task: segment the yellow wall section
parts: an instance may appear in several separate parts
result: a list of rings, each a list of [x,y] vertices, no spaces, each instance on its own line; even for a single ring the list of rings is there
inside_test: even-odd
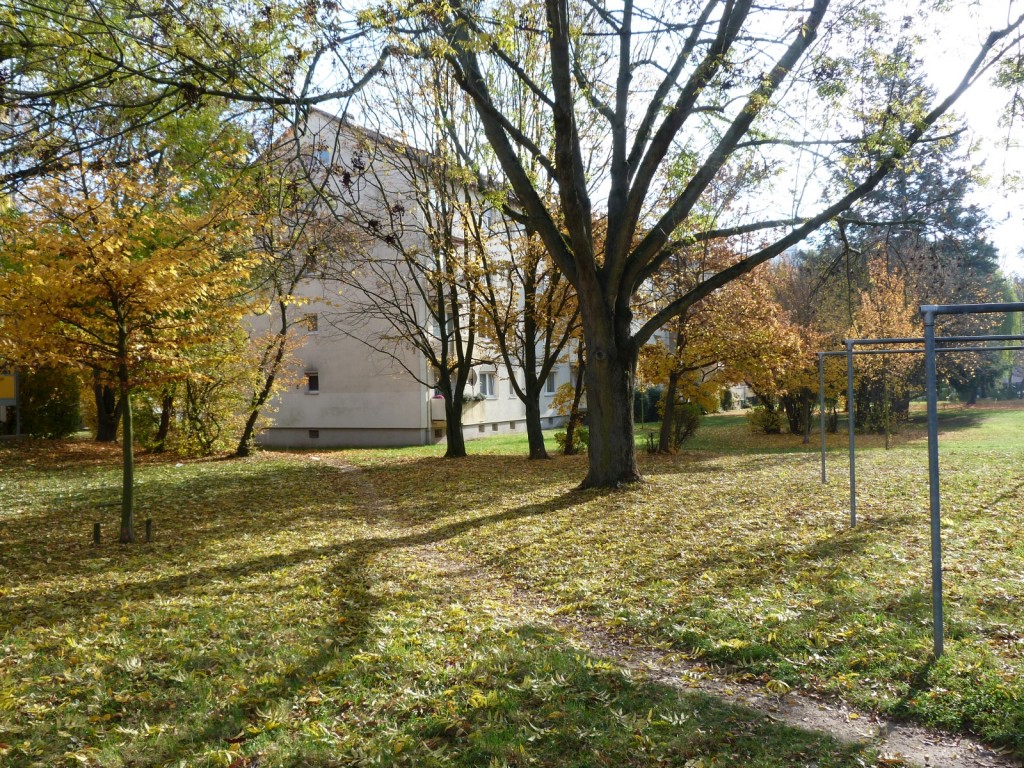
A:
[[[0,374],[0,399],[15,399],[15,380],[13,375]]]

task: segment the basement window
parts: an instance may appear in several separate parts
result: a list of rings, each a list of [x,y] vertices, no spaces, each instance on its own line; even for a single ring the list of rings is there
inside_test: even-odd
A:
[[[320,435],[318,429],[309,429],[308,432],[308,437],[311,439],[318,439]]]

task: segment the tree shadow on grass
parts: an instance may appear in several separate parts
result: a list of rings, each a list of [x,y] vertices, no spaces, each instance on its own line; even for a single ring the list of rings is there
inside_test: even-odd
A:
[[[230,591],[231,581],[278,572],[319,558],[342,556],[355,551],[370,556],[384,549],[436,543],[485,526],[561,510],[576,498],[572,492],[542,502],[450,522],[399,537],[374,536],[369,528],[356,529],[352,538],[316,546],[298,547],[256,557],[238,556],[215,566],[193,561],[203,554],[200,545],[241,543],[249,536],[265,537],[307,525],[323,525],[320,510],[311,510],[302,505],[275,505],[273,511],[254,512],[251,516],[238,514],[239,494],[249,499],[253,489],[243,482],[208,494],[209,509],[223,509],[222,513],[209,521],[198,531],[186,522],[162,531],[159,547],[109,545],[100,552],[80,542],[67,548],[59,564],[51,563],[45,543],[32,535],[37,529],[53,527],[63,522],[61,510],[51,509],[23,525],[13,526],[4,533],[14,548],[22,549],[21,557],[4,559],[4,567],[13,573],[19,587],[48,583],[58,569],[61,576],[80,577],[84,581],[116,571],[123,579],[115,590],[110,585],[65,589],[59,594],[41,594],[26,604],[24,594],[0,595],[0,630],[16,629],[20,624],[44,625],[71,620],[106,609],[125,600],[176,596],[208,589],[206,585],[224,583],[223,591]],[[157,577],[139,577],[153,557],[173,573]],[[307,483],[313,480],[300,467],[298,477]],[[357,508],[348,511],[353,519],[361,517]],[[350,491],[356,493],[359,487],[352,485]]]
[[[65,758],[65,751],[95,745],[106,764],[145,765],[176,761],[207,762],[215,749],[264,765],[337,766],[374,754],[388,764],[433,765],[442,753],[452,766],[474,766],[533,758],[551,766],[681,765],[700,757],[737,765],[790,765],[812,760],[821,766],[858,766],[866,750],[773,723],[753,712],[662,686],[630,680],[609,666],[571,649],[551,630],[493,620],[471,605],[475,596],[454,594],[441,575],[425,582],[414,573],[397,573],[404,552],[497,524],[565,509],[577,495],[570,493],[545,501],[399,535],[367,535],[213,566],[195,565],[181,573],[140,579],[115,596],[102,588],[78,590],[71,601],[25,616],[11,603],[0,606],[8,642],[18,642],[29,625],[47,628],[32,635],[33,651],[17,663],[17,678],[35,681],[23,694],[49,704],[45,716],[28,709],[14,713],[17,738],[43,745],[31,756],[9,753],[12,767]],[[258,610],[273,614],[291,599],[300,613],[260,616]],[[280,526],[302,520],[297,508],[279,518]],[[260,530],[272,520],[258,515],[247,524]],[[172,555],[190,557],[188,547],[176,542]],[[102,684],[81,685],[95,669]],[[143,566],[142,552],[130,563]]]

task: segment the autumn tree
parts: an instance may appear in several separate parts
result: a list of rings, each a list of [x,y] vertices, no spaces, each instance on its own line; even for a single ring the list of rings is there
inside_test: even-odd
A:
[[[493,216],[487,233],[480,229],[481,283],[476,292],[487,321],[481,330],[485,339],[492,344],[505,365],[513,391],[524,404],[530,458],[547,458],[542,428],[540,400],[546,380],[565,353],[578,328],[579,314],[574,289],[548,257],[536,234],[501,216]]]
[[[774,297],[767,270],[761,268],[694,304],[667,324],[657,342],[644,347],[642,355],[646,379],[664,387],[661,401],[662,419],[658,447],[658,452],[669,453],[675,451],[676,408],[682,403],[695,403],[705,410],[714,410],[722,387],[735,382],[747,381],[763,399],[772,403],[779,393],[777,384],[799,350],[799,341]],[[651,282],[647,300],[654,311],[691,290],[704,274],[730,259],[731,254],[707,243],[680,250]]]
[[[742,0],[710,0],[666,7],[627,3],[616,10],[570,0],[545,0],[543,26],[520,25],[516,8],[504,3],[387,4],[374,19],[426,55],[442,56],[476,109],[506,179],[554,261],[577,289],[586,339],[591,460],[585,486],[610,486],[637,479],[631,408],[637,352],[656,330],[712,292],[797,244],[874,189],[926,137],[963,92],[1018,40],[1022,18],[988,36],[946,97],[896,100],[886,92],[868,93],[858,88],[866,69],[885,69],[913,33],[878,7],[862,13],[837,0],[762,5]],[[828,189],[821,200],[786,207],[780,215],[758,216],[759,206],[736,208],[737,214],[696,227],[684,224],[724,168],[748,157],[762,158],[767,168],[798,168],[808,148],[821,157],[841,147],[858,146],[860,159],[848,187]],[[634,324],[633,303],[638,290],[663,267],[680,240],[715,240],[756,231],[764,236],[749,250],[733,249],[737,259],[640,324]],[[493,83],[495,70],[522,81],[551,120],[552,136],[542,144],[519,132]],[[664,161],[682,147],[694,156],[693,172],[679,193],[659,204]],[[545,48],[546,78],[540,81],[518,65],[509,41],[519,35],[535,36]],[[578,128],[601,119],[606,140],[596,145],[584,144]],[[853,112],[869,115],[867,133],[847,132]],[[608,235],[599,245],[592,228],[595,220],[608,220]],[[543,183],[528,172],[528,159],[543,166]],[[554,184],[556,205],[537,191],[550,181]]]
[[[6,254],[9,267],[0,279],[0,312],[5,320],[0,355],[26,366],[67,365],[94,370],[117,385],[121,400],[123,473],[120,542],[133,542],[134,473],[132,393],[141,387],[173,379],[196,380],[211,363],[197,349],[217,350],[215,340],[227,318],[238,318],[247,308],[237,299],[251,263],[233,254],[248,252],[243,200],[230,187],[197,211],[188,202],[195,187],[168,179],[156,180],[144,165],[128,172],[111,171],[98,178],[81,169],[74,192],[57,180],[40,183],[20,214],[4,224],[14,248]]]
[[[857,360],[855,399],[857,425],[864,429],[876,430],[888,437],[909,414],[910,377],[922,362],[915,355],[896,354],[892,355],[866,355]],[[877,257],[869,261],[869,287],[861,293],[859,304],[849,338],[865,339],[884,338],[919,338],[924,334],[917,307],[908,298],[905,277],[897,270],[889,267],[884,258]]]

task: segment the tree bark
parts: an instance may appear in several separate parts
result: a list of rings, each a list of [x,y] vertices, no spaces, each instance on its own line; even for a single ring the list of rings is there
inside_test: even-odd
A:
[[[811,426],[813,410],[813,393],[806,389],[801,392],[803,411],[802,419],[803,423],[803,438],[802,442],[805,446],[810,443]]]
[[[530,459],[549,459],[546,449],[541,420],[538,387],[533,387],[534,391],[527,393],[527,397],[524,402],[526,413],[526,422]]]
[[[461,458],[466,456],[465,438],[462,427],[462,415],[463,405],[461,397],[455,397],[451,393],[441,392],[444,396],[446,419],[446,430],[447,446],[444,458]]]
[[[117,435],[119,415],[116,389],[100,382],[98,370],[94,374],[93,388],[97,417],[97,425],[96,442],[112,442],[116,440]]]
[[[580,487],[616,487],[621,484],[639,481],[641,477],[637,466],[633,422],[633,405],[636,359],[636,353],[623,345],[617,345],[614,338],[605,337],[591,327],[586,336],[588,355],[586,375],[589,427],[589,472]],[[590,324],[584,315],[585,328]]]
[[[174,395],[166,391],[162,398],[160,420],[157,432],[154,439],[154,452],[163,452],[170,427],[171,418],[173,411]]]
[[[134,494],[134,482],[133,425],[130,392],[125,381],[122,385],[121,405],[122,417],[122,469],[123,473],[121,515],[119,542],[125,544],[135,542],[133,526]]]

